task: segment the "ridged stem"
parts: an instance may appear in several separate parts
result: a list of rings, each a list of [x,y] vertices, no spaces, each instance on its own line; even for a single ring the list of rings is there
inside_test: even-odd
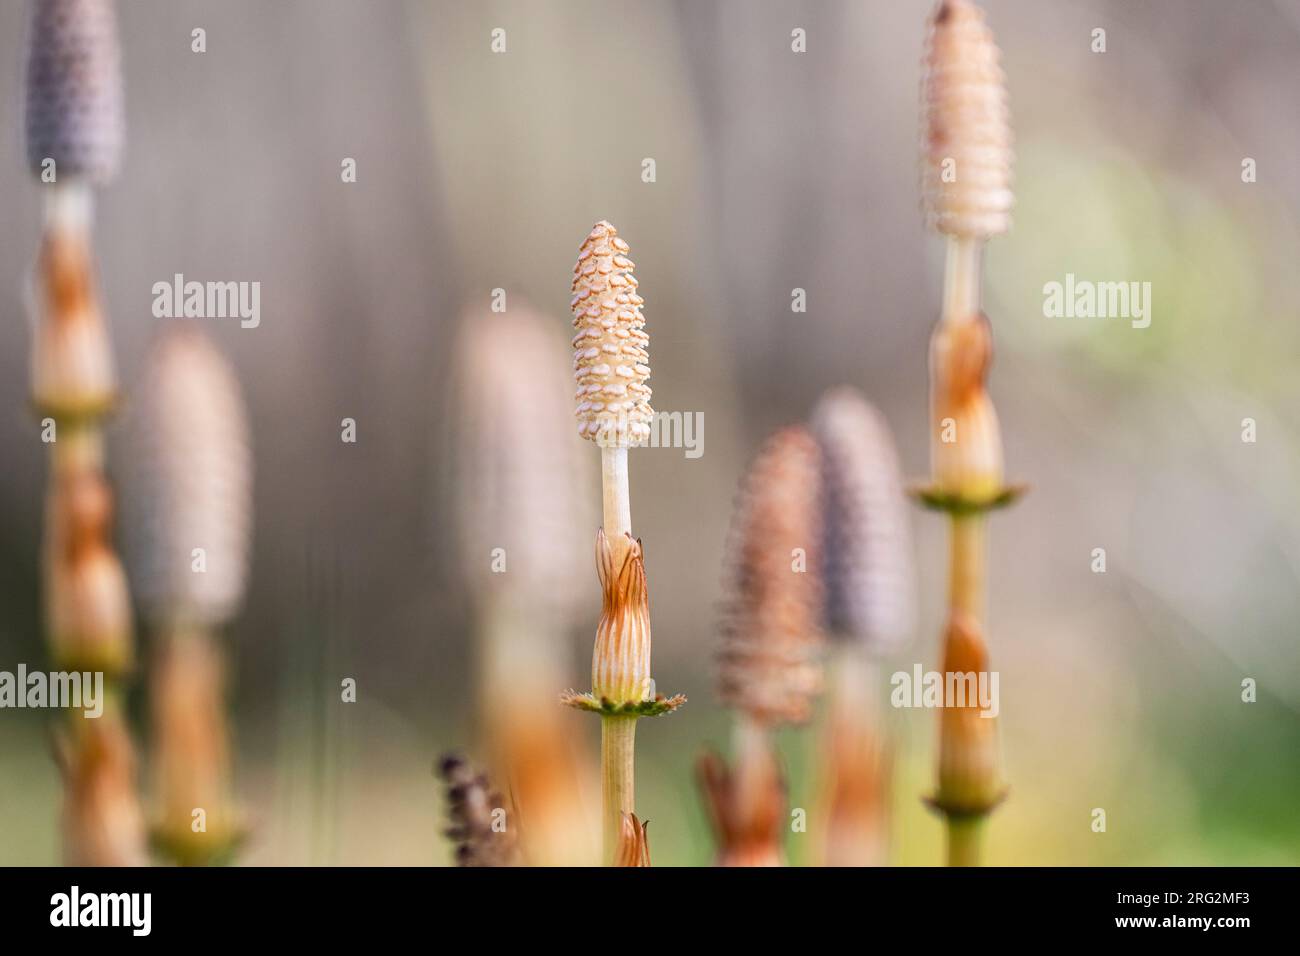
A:
[[[635,810],[634,783],[634,758],[636,717],[602,716],[602,793],[604,832],[604,859],[609,866],[617,855],[623,813],[632,814]]]
[[[630,502],[627,457],[628,448],[620,446],[601,448],[602,472],[603,527],[613,552],[615,568],[620,568],[628,548],[627,534],[631,534]]]

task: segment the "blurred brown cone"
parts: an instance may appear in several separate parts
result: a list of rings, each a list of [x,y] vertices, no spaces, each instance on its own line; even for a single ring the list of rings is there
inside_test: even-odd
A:
[[[777,432],[766,441],[744,478],[733,514],[728,548],[718,681],[719,694],[724,702],[762,724],[806,722],[821,684],[820,659],[822,630],[820,475],[818,446],[807,430],[794,425]]]

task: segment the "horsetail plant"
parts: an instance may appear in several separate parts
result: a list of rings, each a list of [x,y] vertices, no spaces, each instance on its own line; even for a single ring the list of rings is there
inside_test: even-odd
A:
[[[883,416],[854,389],[843,387],[825,393],[811,415],[811,428],[821,450],[822,472],[824,622],[830,645],[825,738],[822,744],[820,863],[829,866],[882,865],[888,848],[890,750],[881,729],[879,660],[898,649],[910,636],[916,623],[913,549],[899,462],[890,430]]]
[[[634,814],[634,754],[636,719],[671,712],[685,703],[685,697],[657,695],[650,669],[651,635],[642,543],[632,535],[627,460],[628,449],[647,441],[653,414],[650,404],[648,340],[629,247],[609,222],[597,222],[581,247],[572,283],[574,370],[579,435],[596,443],[601,449],[603,524],[596,537],[596,564],[602,590],[602,610],[593,653],[591,692],[562,694],[563,703],[600,714],[602,722],[602,787],[604,854],[606,864],[616,863],[625,814]]]
[[[153,643],[152,692],[152,752],[157,806],[152,841],[159,854],[181,865],[218,864],[231,858],[244,832],[232,793],[230,739],[223,700],[225,663],[218,633],[240,607],[245,593],[251,525],[251,462],[247,417],[236,376],[220,353],[196,326],[174,325],[163,330],[147,359],[129,416],[130,458],[124,484],[128,552],[134,589]]]
[[[1020,490],[1005,485],[999,423],[985,384],[992,354],[991,327],[979,304],[983,243],[1009,229],[1012,205],[1012,132],[1000,54],[980,8],[969,0],[941,0],[930,20],[921,101],[925,131],[922,150],[922,198],[929,223],[948,239],[942,315],[931,337],[931,482],[917,495],[926,506],[947,512],[950,519],[949,608],[942,659],[944,673],[983,673],[989,665],[985,633],[986,512],[1014,501]],[[982,714],[975,701],[945,708],[941,711],[938,786],[930,804],[947,820],[949,865],[979,865],[983,824],[1005,793],[999,762],[996,721]]]
[[[52,457],[43,546],[44,599],[47,635],[55,665],[66,671],[103,671],[106,707],[99,719],[85,719],[76,710],[56,735],[56,754],[65,782],[63,821],[65,859],[73,865],[139,865],[147,861],[143,818],[136,791],[136,760],[123,709],[124,684],[133,665],[132,622],[125,575],[110,542],[113,501],[104,473],[103,423],[115,404],[117,388],[111,345],[95,282],[92,250],[93,188],[110,180],[119,163],[123,129],[122,86],[114,10],[111,0],[38,0],[33,4],[28,41],[25,125],[28,164],[44,190],[44,233],[36,266],[31,394]]]
[[[572,439],[563,347],[547,317],[518,304],[505,313],[467,312],[462,319],[454,352],[454,447],[446,459],[456,464],[451,479],[461,560],[475,624],[480,722],[491,773],[508,788],[510,838],[523,862],[532,865],[585,865],[600,859],[587,815],[587,765],[572,743],[562,714],[552,704],[568,652],[566,637],[578,606],[575,583],[590,558],[568,530],[590,522],[590,504],[581,446]],[[481,859],[498,859],[498,854],[477,853]]]
[[[718,864],[726,866],[772,866],[784,863],[782,844],[785,788],[772,737],[778,726],[806,723],[821,685],[821,533],[819,455],[816,443],[806,428],[792,425],[769,437],[746,474],[733,515],[726,561],[718,683],[720,698],[735,711],[733,761],[730,771],[717,754],[705,753],[698,763],[698,775],[719,845]]]

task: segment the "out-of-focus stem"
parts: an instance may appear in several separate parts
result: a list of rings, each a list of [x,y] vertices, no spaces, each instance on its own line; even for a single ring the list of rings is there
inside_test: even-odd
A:
[[[889,804],[888,758],[878,700],[879,673],[877,661],[859,644],[838,645],[828,664],[828,705],[821,751],[822,830],[817,850],[819,866],[877,866],[883,864],[888,846]]]
[[[747,712],[737,711],[733,725],[733,751],[735,810],[745,819],[752,817],[756,807],[769,797],[772,762],[773,758],[771,732],[767,724],[755,719]],[[775,856],[779,856],[779,848],[771,848]]]
[[[951,611],[963,613],[978,622],[983,622],[985,613],[986,539],[986,520],[982,512],[970,515],[953,516],[951,523],[949,601]]]
[[[80,179],[72,179],[65,182],[45,184],[44,189],[44,217],[47,230],[74,233],[88,233],[93,220],[94,204],[93,190],[88,183]]]
[[[50,443],[50,463],[55,476],[86,470],[102,471],[104,456],[103,427],[96,421],[86,423],[65,425],[61,428],[56,441]]]
[[[755,777],[766,776],[764,770],[770,758],[771,735],[767,725],[756,720],[748,714],[742,711],[737,713],[733,726],[733,758],[738,792],[745,794],[754,793]]]
[[[958,321],[974,317],[980,311],[981,272],[983,241],[972,237],[951,235],[947,236],[943,308],[942,317],[944,321]]]
[[[632,814],[635,810],[634,783],[634,753],[636,717],[604,716],[602,720],[602,791],[604,834],[604,859],[612,864],[618,849],[623,813]]]
[[[771,726],[743,711],[738,711],[733,727],[733,804],[730,811],[743,821],[767,821],[771,812],[782,813],[781,798],[783,791],[773,744]],[[762,836],[741,846],[725,848],[727,865],[748,867],[780,866],[785,863],[779,827],[761,827],[753,836]]]
[[[980,866],[982,837],[987,816],[972,816],[961,818],[949,818],[947,827],[948,865],[954,867],[971,867]]]
[[[171,621],[155,634],[156,656],[151,685],[154,757],[159,815],[154,832],[158,852],[180,865],[205,865],[227,860],[240,838],[240,829],[231,794],[229,729],[223,712],[224,662],[222,651],[210,627]],[[203,825],[195,830],[195,811],[202,811]]]
[[[986,519],[982,513],[952,517],[950,549],[951,555],[949,590],[950,617],[963,616],[978,624],[983,623],[986,597]],[[954,815],[950,813],[947,817],[948,843],[948,866],[980,866],[982,836],[987,815]]]

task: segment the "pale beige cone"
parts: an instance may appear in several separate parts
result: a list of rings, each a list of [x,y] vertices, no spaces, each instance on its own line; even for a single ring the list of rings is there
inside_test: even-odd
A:
[[[923,69],[921,107],[923,127],[922,160],[922,192],[927,220],[937,230],[948,235],[985,239],[1009,230],[1014,197],[1012,190],[1013,141],[1004,73],[1000,65],[1000,53],[978,5],[971,0],[940,0],[930,19]]]
[[[506,601],[524,608],[530,622],[543,613],[567,624],[586,601],[585,575],[589,572],[590,551],[572,529],[595,524],[589,454],[572,436],[573,407],[568,398],[568,359],[553,320],[512,299],[508,312],[468,311],[461,317],[453,350],[451,443],[445,448],[451,488],[449,507],[454,516],[464,580],[477,606]]]
[[[604,446],[642,445],[649,436],[653,410],[650,406],[648,339],[632,260],[628,257],[629,247],[611,223],[598,221],[580,249],[572,285],[574,369],[579,434]]]
[[[244,597],[251,532],[252,463],[247,417],[237,378],[224,357],[197,326],[171,323],[158,334],[133,393],[126,424],[129,444],[122,485],[126,549],[134,592],[147,618],[158,627],[187,626],[209,627],[225,623],[238,609]]]

